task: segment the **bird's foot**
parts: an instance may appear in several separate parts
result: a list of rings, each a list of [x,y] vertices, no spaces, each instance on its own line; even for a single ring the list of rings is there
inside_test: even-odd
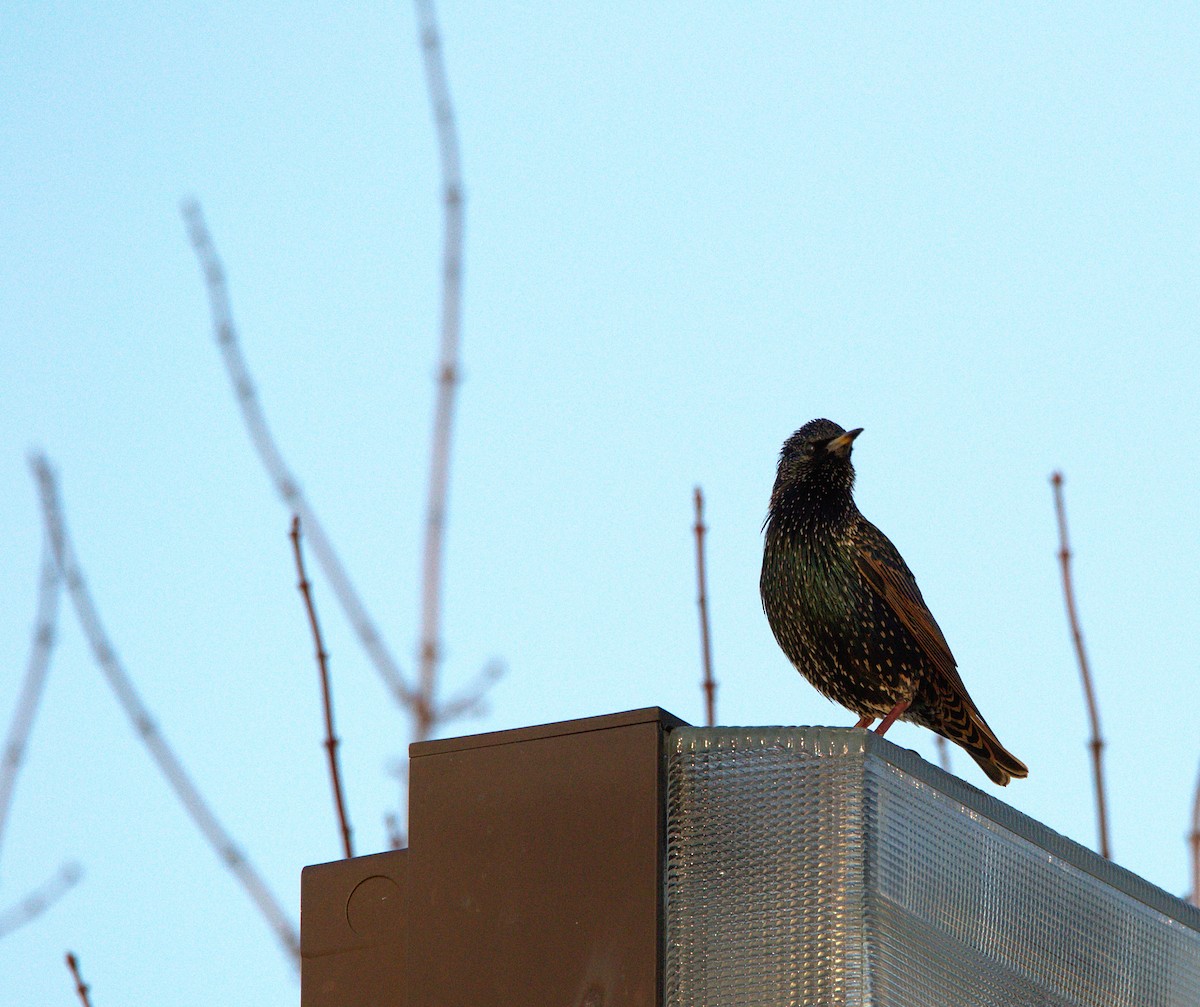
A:
[[[863,715],[854,726],[857,728],[869,728],[874,721],[874,717]]]
[[[902,701],[897,703],[881,722],[875,730],[876,735],[883,736],[892,725],[909,707],[911,701]]]

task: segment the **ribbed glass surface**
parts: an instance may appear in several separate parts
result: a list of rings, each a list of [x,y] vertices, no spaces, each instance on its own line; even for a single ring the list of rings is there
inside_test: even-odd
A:
[[[866,732],[819,728],[681,729],[670,733],[666,917],[666,1002],[669,1007],[867,1007],[1197,1007],[1200,1003],[1200,912],[897,747]]]

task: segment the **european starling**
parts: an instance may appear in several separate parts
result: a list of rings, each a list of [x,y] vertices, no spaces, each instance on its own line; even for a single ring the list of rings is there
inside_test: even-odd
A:
[[[876,732],[882,735],[897,718],[924,726],[963,747],[998,786],[1028,775],[1027,767],[1002,746],[969,696],[957,670],[955,660],[908,567],[890,540],[860,513],[851,497],[855,473],[850,460],[852,445],[862,428],[847,431],[827,419],[812,419],[783,444],[768,512],[760,592],[768,622],[783,652],[818,691],[860,715],[859,727],[867,727],[877,718],[883,718]]]

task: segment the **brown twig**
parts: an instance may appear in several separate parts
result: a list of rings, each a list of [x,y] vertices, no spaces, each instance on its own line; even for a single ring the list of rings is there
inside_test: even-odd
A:
[[[461,689],[456,696],[441,703],[433,712],[430,728],[464,717],[479,715],[486,709],[485,697],[488,689],[505,671],[503,663],[493,659],[485,665],[473,680]],[[406,843],[406,836],[401,815],[389,812],[383,817],[390,849],[402,849]],[[408,760],[398,759],[389,768],[389,774],[397,780],[402,793],[408,789]]]
[[[949,745],[946,739],[940,735],[935,735],[935,741],[939,762],[940,768],[947,773],[951,772],[951,766],[949,750]]]
[[[393,812],[388,812],[384,818],[384,823],[387,834],[389,850],[399,850],[404,848],[406,844],[405,834],[400,824],[399,816]]]
[[[338,600],[373,665],[395,699],[404,706],[415,702],[415,692],[405,681],[395,660],[366,609],[316,515],[282,457],[268,426],[244,357],[240,349],[231,309],[224,272],[198,203],[194,200],[183,203],[182,211],[188,226],[191,243],[204,273],[216,337],[249,436],[278,493],[291,512],[301,517],[316,557]]]
[[[703,520],[704,499],[701,487],[697,486],[694,490],[695,521],[694,528],[696,548],[699,616],[702,651],[703,673],[702,685],[705,701],[707,726],[711,727],[715,725],[715,702],[716,684],[713,676],[706,580],[704,537],[707,530]]]
[[[444,226],[441,317],[441,347],[431,453],[431,462],[423,565],[419,695],[416,713],[416,741],[428,739],[439,719],[435,706],[435,693],[441,653],[440,630],[443,559],[455,394],[459,378],[458,350],[460,334],[464,216],[462,184],[458,140],[434,7],[431,0],[415,0],[426,80],[438,142],[443,191]]]
[[[1072,554],[1069,548],[1066,517],[1062,491],[1063,477],[1061,472],[1055,471],[1050,478],[1053,489],[1060,543],[1059,558],[1061,566],[1066,609],[1071,633],[1077,656],[1092,733],[1089,743],[1094,775],[1100,854],[1106,858],[1111,858],[1102,757],[1104,743],[1101,733],[1099,714],[1089,666],[1075,604],[1070,563]]]
[[[194,823],[221,860],[244,887],[295,963],[299,961],[299,941],[295,928],[263,880],[218,821],[153,720],[134,687],[102,625],[68,535],[59,500],[56,480],[47,460],[41,455],[30,459],[40,490],[43,519],[56,561],[83,631],[103,674],[127,717]]]
[[[74,862],[63,865],[56,875],[26,895],[23,899],[0,914],[0,940],[39,916],[67,894],[82,878],[82,868]]]
[[[1200,907],[1200,774],[1198,774],[1193,803],[1192,814],[1192,828],[1188,838],[1191,856],[1191,872],[1192,880],[1190,900],[1194,906]]]
[[[50,544],[46,542],[43,547],[34,630],[24,677],[5,744],[3,762],[0,766],[0,847],[2,847],[17,777],[39,703],[43,694],[50,657],[53,649],[61,581]]]
[[[439,149],[444,211],[440,360],[438,372],[423,564],[420,663],[416,686],[406,682],[351,583],[292,473],[288,470],[269,431],[236,336],[224,274],[197,203],[189,200],[183,208],[193,246],[205,275],[217,338],[250,437],[280,496],[303,521],[318,560],[348,618],[389,690],[412,717],[414,741],[429,739],[439,725],[481,709],[485,690],[503,669],[494,661],[484,668],[478,680],[443,705],[437,702],[437,676],[441,659],[440,634],[443,560],[455,395],[460,376],[458,356],[462,296],[464,199],[457,132],[432,0],[415,0],[425,73]]]
[[[66,957],[66,963],[70,971],[76,986],[76,990],[83,1007],[91,1007],[91,1002],[89,998],[89,987],[82,981],[77,958],[72,952],[67,952]]]
[[[456,381],[457,311],[460,265],[451,265],[459,260],[461,245],[461,206],[454,212],[448,194],[447,277],[441,391],[435,424],[434,469],[430,490],[431,507],[430,528],[426,544],[426,569],[434,571],[425,579],[423,623],[426,627],[422,649],[421,673],[415,685],[407,681],[365,607],[315,513],[283,459],[268,426],[238,340],[223,268],[197,202],[188,200],[182,207],[192,245],[204,274],[216,336],[247,432],[276,490],[293,514],[299,515],[317,561],[360,642],[391,695],[412,719],[414,740],[426,740],[437,726],[482,708],[483,690],[496,676],[499,665],[491,663],[482,671],[482,682],[467,687],[441,707],[435,702],[435,674],[439,656],[437,638],[440,598],[440,558],[445,519],[445,491],[449,452],[452,397],[446,394]],[[451,140],[452,164],[457,164],[457,149]],[[445,76],[434,71],[430,87]]]
[[[346,811],[337,752],[339,741],[334,728],[328,658],[317,617],[310,584],[306,575],[300,541],[301,525],[299,515],[294,515],[290,532],[298,578],[298,587],[303,597],[311,631],[313,635],[320,678],[326,735],[324,746],[326,748],[336,811],[340,825],[345,856],[348,860],[354,856],[350,829]]]
[[[434,708],[434,725],[444,724],[460,718],[482,715],[486,709],[486,694],[492,684],[502,676],[505,670],[503,662],[494,659],[487,662],[474,678],[459,690],[456,696],[446,700]]]

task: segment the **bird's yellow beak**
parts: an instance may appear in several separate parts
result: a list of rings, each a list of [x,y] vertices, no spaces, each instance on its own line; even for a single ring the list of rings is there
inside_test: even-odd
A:
[[[829,441],[825,448],[830,452],[845,457],[849,455],[853,442],[859,434],[863,433],[863,428],[857,428],[845,432]]]

